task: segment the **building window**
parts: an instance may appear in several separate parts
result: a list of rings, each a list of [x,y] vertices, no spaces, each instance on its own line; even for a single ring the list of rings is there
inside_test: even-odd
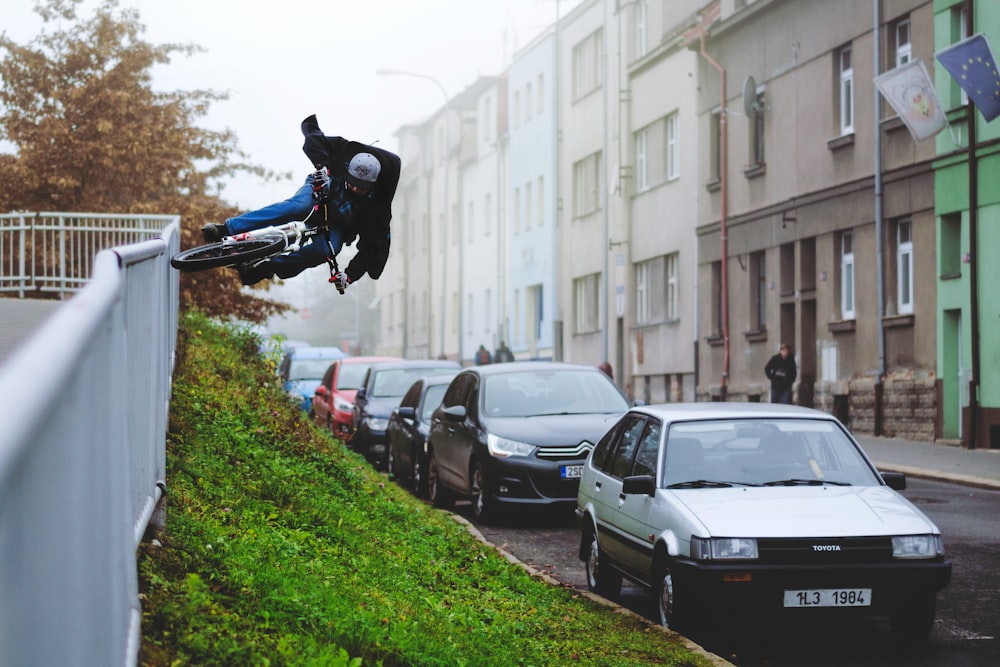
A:
[[[709,178],[711,182],[718,182],[721,178],[721,131],[722,127],[721,118],[721,108],[711,111],[710,121],[709,170],[710,168]]]
[[[679,293],[678,288],[678,254],[674,253],[666,256],[666,267],[665,271],[666,277],[665,289],[666,295],[665,303],[666,317],[669,320],[677,320],[679,311],[678,300]]]
[[[852,59],[852,50],[850,46],[845,46],[837,52],[839,72],[839,95],[838,93],[840,134],[845,135],[852,134],[854,130],[853,121],[854,121],[853,110],[854,103],[853,86],[854,79]]]
[[[635,136],[636,164],[635,175],[637,192],[643,192],[649,188],[649,169],[647,155],[648,155],[649,127],[638,130]]]
[[[952,8],[951,15],[951,43],[953,44],[970,37],[970,25],[968,13],[968,5],[964,2]],[[967,93],[954,80],[949,77],[950,83],[952,106],[967,105],[968,101]]]
[[[518,128],[520,124],[521,108],[520,91],[515,91],[513,98],[513,106],[512,119],[514,128]]]
[[[766,331],[766,297],[767,293],[766,284],[766,251],[759,251],[750,254],[750,278],[749,285],[750,289],[749,300],[751,309],[750,318],[751,330],[757,332]]]
[[[908,220],[902,220],[896,223],[896,256],[897,300],[899,314],[911,314],[914,310],[913,277],[912,264],[913,254],[912,231],[912,222]]]
[[[840,274],[841,318],[845,320],[855,319],[855,277],[854,237],[853,232],[842,232],[840,248],[841,252],[840,263]]]
[[[897,22],[894,31],[895,53],[895,66],[899,67],[910,62],[912,58],[912,52],[910,34],[910,21],[908,17]]]
[[[711,312],[712,320],[710,324],[711,337],[718,338],[722,337],[723,310],[722,285],[722,266],[721,261],[716,261],[711,263],[711,291],[712,305]]]
[[[679,167],[680,167],[678,138],[678,114],[675,112],[666,117],[666,177],[668,181],[679,178]]]
[[[591,333],[599,330],[599,318],[600,296],[599,290],[600,274],[596,273],[573,280],[575,333],[579,334],[586,333]]]
[[[532,216],[532,208],[534,204],[532,193],[532,184],[530,181],[525,184],[524,197],[524,227],[525,231],[531,228],[532,222],[531,218]]]
[[[521,193],[520,188],[515,188],[514,192],[513,213],[513,233],[518,234],[520,230],[521,200]]]
[[[488,333],[490,330],[490,322],[492,314],[492,297],[491,288],[486,288],[484,295],[483,328],[484,332]]]
[[[763,91],[757,93],[756,99],[757,111],[753,113],[751,118],[750,147],[750,164],[754,166],[764,165],[765,161],[765,128],[764,121],[765,115],[763,111],[764,107],[764,94]]]
[[[524,116],[526,123],[533,115],[533,109],[532,111],[533,99],[532,84],[530,81],[525,84],[524,99]]]
[[[577,100],[598,89],[602,84],[602,70],[601,66],[602,56],[603,30],[599,28],[574,46],[572,55],[573,73],[573,99]]]
[[[482,125],[483,131],[483,139],[487,142],[491,140],[491,123],[490,121],[492,113],[492,100],[489,96],[483,99],[483,121]]]
[[[651,321],[650,304],[650,269],[649,262],[636,263],[636,324],[643,324]]]
[[[647,30],[648,14],[648,0],[638,0],[635,4],[635,54],[636,58],[640,58],[648,52]]]
[[[601,171],[601,153],[597,152],[575,163],[573,168],[574,188],[574,215],[581,216],[597,211],[600,205]]]
[[[940,246],[938,252],[938,256],[940,264],[939,275],[942,279],[953,279],[961,276],[962,259],[961,246],[961,238],[962,224],[960,211],[941,215],[940,222]]]
[[[472,243],[474,236],[475,219],[474,212],[474,202],[470,201],[467,205],[467,243]]]
[[[537,113],[539,114],[543,113],[545,104],[544,83],[544,74],[540,73],[538,76],[537,85]]]
[[[539,284],[529,288],[529,296],[532,300],[533,312],[533,328],[534,340],[538,341],[541,337],[543,322],[543,286]]]
[[[540,227],[544,225],[545,215],[544,180],[544,176],[539,176],[537,180],[537,201],[538,205],[537,218],[537,225]]]

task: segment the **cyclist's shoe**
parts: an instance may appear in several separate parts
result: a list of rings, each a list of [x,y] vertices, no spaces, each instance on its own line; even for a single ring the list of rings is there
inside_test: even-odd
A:
[[[201,229],[204,240],[209,243],[213,243],[221,241],[223,237],[230,235],[229,231],[225,224],[208,223],[201,228]]]
[[[263,280],[270,279],[274,272],[273,268],[269,261],[265,260],[254,264],[250,264],[237,267],[241,280],[243,285],[252,285]]]

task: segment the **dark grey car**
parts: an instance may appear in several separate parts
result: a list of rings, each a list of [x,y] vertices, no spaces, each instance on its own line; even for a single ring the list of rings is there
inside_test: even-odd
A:
[[[387,469],[399,483],[411,489],[418,498],[427,497],[427,467],[428,459],[427,438],[432,414],[439,405],[454,373],[449,374],[425,377],[416,381],[404,396],[399,406],[392,411],[387,428]]]
[[[429,435],[428,494],[436,506],[449,507],[456,498],[471,498],[475,519],[486,522],[503,507],[574,507],[584,461],[593,446],[630,406],[625,396],[604,373],[593,367],[559,362],[516,362],[478,366],[463,370],[452,381],[440,405],[433,414]]]

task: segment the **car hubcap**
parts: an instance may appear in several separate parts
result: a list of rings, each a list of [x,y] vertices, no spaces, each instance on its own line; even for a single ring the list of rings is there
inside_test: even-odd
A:
[[[674,603],[674,589],[672,577],[669,571],[663,573],[658,599],[660,620],[662,625],[666,627],[670,627],[673,619]]]
[[[431,456],[428,467],[428,495],[431,500],[436,500],[438,492],[437,466],[435,457]]]
[[[483,484],[483,477],[481,467],[477,463],[474,467],[471,483],[472,489],[474,512],[476,516],[481,516],[484,508],[485,502]]]
[[[596,536],[592,536],[587,562],[587,573],[589,587],[593,589],[597,587],[597,570],[599,566],[599,559],[598,544]]]

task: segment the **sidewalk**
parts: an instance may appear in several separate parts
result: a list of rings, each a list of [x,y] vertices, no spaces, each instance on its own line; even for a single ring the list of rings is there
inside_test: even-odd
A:
[[[947,444],[906,440],[855,434],[856,438],[879,469],[903,473],[907,476],[953,482],[983,488],[1000,489],[1000,449],[978,449],[970,450]]]

